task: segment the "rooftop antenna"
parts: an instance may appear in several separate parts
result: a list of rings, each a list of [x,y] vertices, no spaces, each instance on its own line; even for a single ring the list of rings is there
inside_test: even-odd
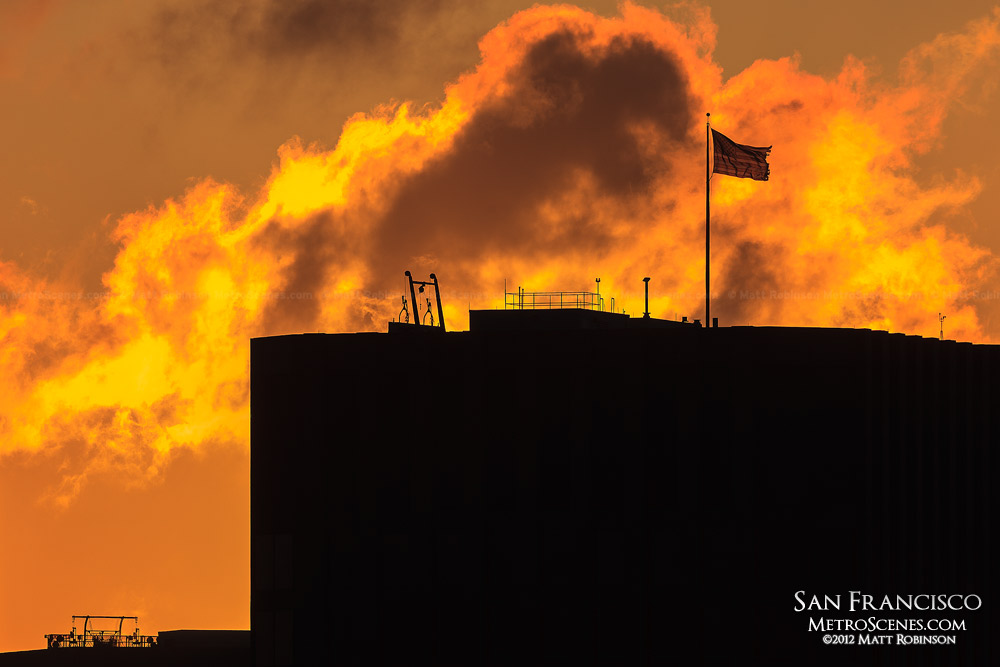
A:
[[[939,323],[940,327],[939,336],[940,340],[943,340],[943,322],[946,318],[946,316],[942,315],[939,311]]]
[[[643,315],[643,319],[649,319],[650,315],[648,308],[648,286],[650,279],[649,277],[643,278],[645,293],[645,311]]]
[[[597,279],[596,277],[597,291],[597,302],[598,308],[602,310],[601,306],[600,295],[600,283],[601,279],[598,277]]]

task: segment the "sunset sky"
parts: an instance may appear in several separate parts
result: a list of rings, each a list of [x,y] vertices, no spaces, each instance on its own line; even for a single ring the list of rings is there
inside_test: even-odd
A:
[[[972,0],[895,3],[849,0],[817,6],[800,0],[669,4],[598,2],[550,7],[503,0],[366,0],[219,2],[208,0],[0,0],[0,559],[0,652],[43,647],[43,633],[69,630],[71,614],[137,614],[144,633],[180,628],[249,628],[249,543],[248,340],[254,336],[311,331],[380,331],[399,312],[404,270],[439,275],[450,329],[466,327],[468,309],[501,306],[504,280],[531,290],[589,290],[600,275],[602,292],[631,314],[642,312],[642,278],[650,275],[651,312],[656,317],[703,316],[705,112],[712,112],[713,127],[739,143],[772,147],[768,183],[716,176],[713,182],[713,312],[723,324],[864,327],[935,337],[943,311],[946,337],[982,343],[1000,342],[1000,90],[1000,7]]]

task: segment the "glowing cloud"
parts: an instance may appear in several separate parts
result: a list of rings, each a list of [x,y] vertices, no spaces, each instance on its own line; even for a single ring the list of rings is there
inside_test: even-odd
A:
[[[448,86],[441,105],[421,110],[394,104],[349,119],[333,151],[291,140],[277,151],[279,160],[262,191],[246,194],[207,179],[159,207],[123,216],[113,234],[121,249],[99,296],[36,280],[9,263],[0,264],[0,371],[5,399],[0,411],[0,450],[72,450],[50,495],[68,503],[94,471],[122,468],[137,484],[156,476],[173,448],[246,441],[248,338],[288,332],[378,330],[398,313],[402,271],[437,272],[443,283],[447,321],[454,329],[467,323],[466,307],[499,307],[503,278],[536,289],[587,289],[596,275],[625,311],[641,312],[641,277],[653,275],[651,309],[656,317],[700,313],[702,286],[705,111],[728,137],[752,145],[773,145],[769,183],[713,178],[715,314],[725,323],[871,327],[933,336],[938,311],[947,311],[951,336],[985,342],[970,293],[982,287],[996,260],[930,217],[974,199],[980,186],[969,177],[922,188],[913,177],[912,158],[934,145],[949,104],[964,93],[970,73],[995,59],[1000,43],[997,11],[959,35],[943,36],[916,49],[904,60],[898,85],[879,84],[852,58],[832,80],[803,72],[794,58],[758,62],[725,82],[711,57],[716,33],[707,12],[698,12],[683,26],[653,10],[625,4],[620,17],[602,18],[571,6],[537,7],[517,14],[481,39],[481,64]]]

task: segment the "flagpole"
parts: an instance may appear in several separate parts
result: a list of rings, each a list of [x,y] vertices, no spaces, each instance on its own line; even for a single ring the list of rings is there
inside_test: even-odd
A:
[[[707,328],[711,326],[710,313],[710,167],[709,163],[710,141],[710,120],[706,120],[706,198],[705,251],[706,255],[705,266],[706,313],[704,326]],[[710,119],[710,113],[706,113],[706,118]]]

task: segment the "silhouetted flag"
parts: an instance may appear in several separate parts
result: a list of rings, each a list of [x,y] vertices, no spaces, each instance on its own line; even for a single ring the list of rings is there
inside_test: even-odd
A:
[[[769,166],[766,159],[772,147],[754,147],[738,144],[734,142],[724,135],[712,129],[714,152],[714,163],[713,172],[720,174],[766,181],[769,177]]]

